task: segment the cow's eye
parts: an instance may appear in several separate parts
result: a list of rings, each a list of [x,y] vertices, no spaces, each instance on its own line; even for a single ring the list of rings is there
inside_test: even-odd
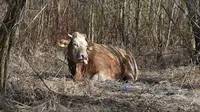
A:
[[[79,45],[76,43],[72,44],[76,47]]]

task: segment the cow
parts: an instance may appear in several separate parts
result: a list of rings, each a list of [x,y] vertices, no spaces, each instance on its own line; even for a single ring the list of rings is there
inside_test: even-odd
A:
[[[61,40],[63,41],[58,41],[58,44],[62,47],[66,47],[65,57],[67,58],[69,70],[76,81],[82,81],[86,79],[84,78],[89,78],[89,79],[101,81],[115,80],[129,80],[129,79],[134,81],[138,79],[139,70],[138,69],[135,59],[130,52],[128,52],[123,49],[109,45],[100,44],[89,42],[87,42],[87,36],[78,32],[74,32],[72,35],[68,35],[71,39],[68,43],[68,41]]]

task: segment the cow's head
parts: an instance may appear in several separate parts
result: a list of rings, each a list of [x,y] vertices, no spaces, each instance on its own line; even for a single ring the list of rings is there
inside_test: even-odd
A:
[[[88,57],[87,50],[88,44],[86,40],[86,38],[87,38],[85,34],[81,34],[81,33],[76,32],[71,35],[67,35],[72,38],[71,39],[71,40],[68,46],[68,57],[73,61],[76,63],[81,63],[88,64]]]

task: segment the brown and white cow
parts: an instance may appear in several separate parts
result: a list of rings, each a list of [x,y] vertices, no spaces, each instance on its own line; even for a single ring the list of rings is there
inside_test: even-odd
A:
[[[135,60],[131,53],[119,48],[111,46],[100,44],[92,43],[88,43],[86,40],[86,35],[76,32],[71,35],[70,34],[71,40],[68,44],[68,42],[63,40],[58,42],[58,44],[62,47],[67,47],[66,50],[67,50],[66,55],[68,62],[69,69],[75,80],[80,81],[84,80],[86,76],[87,77],[93,80],[105,81],[108,80],[117,80],[126,79],[137,80],[139,72],[138,73],[138,68]]]

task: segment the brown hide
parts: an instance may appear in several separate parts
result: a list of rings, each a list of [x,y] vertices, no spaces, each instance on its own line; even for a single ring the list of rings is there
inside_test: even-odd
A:
[[[71,60],[68,57],[68,65],[70,69],[70,71],[74,77],[75,80],[79,81],[83,81],[85,77],[87,77],[94,80],[98,80],[102,81],[109,80],[113,80],[128,79],[137,80],[138,74],[138,70],[135,60],[132,56],[122,49],[117,48],[115,47],[98,44],[90,43],[88,47],[87,54],[88,52],[89,61],[87,65],[82,63],[75,63]],[[131,65],[134,69],[132,71],[131,69]],[[67,53],[70,55],[70,52]]]

